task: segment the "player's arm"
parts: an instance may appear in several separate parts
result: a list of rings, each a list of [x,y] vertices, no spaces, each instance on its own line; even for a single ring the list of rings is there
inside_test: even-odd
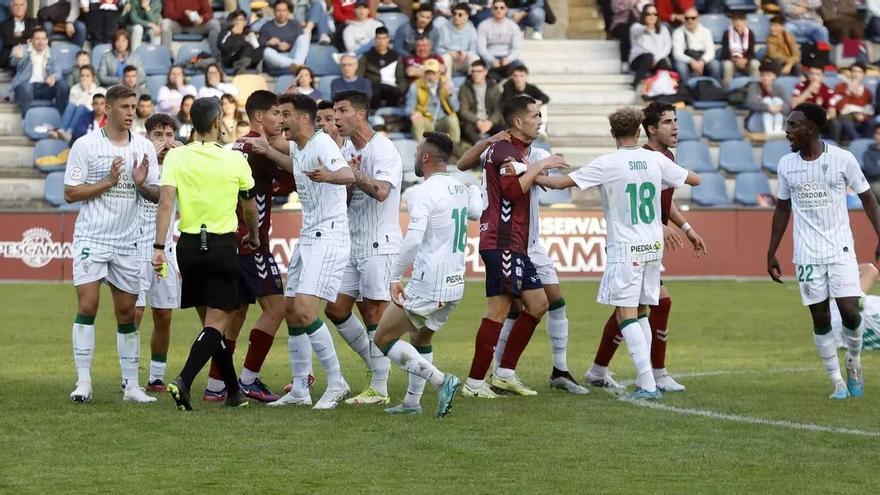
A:
[[[410,267],[415,259],[424,237],[430,217],[430,210],[427,204],[417,196],[418,192],[414,190],[409,199],[409,223],[406,235],[401,245],[397,260],[392,270],[390,278],[390,292],[392,301],[400,307],[405,297],[403,286],[400,282],[404,272]]]
[[[494,143],[505,140],[509,141],[510,135],[506,130],[501,132],[480,141],[466,151],[457,162],[457,168],[461,171],[467,171],[476,168],[480,165],[480,158],[485,151]]]
[[[528,192],[535,183],[536,185],[536,178],[545,176],[545,171],[556,168],[562,168],[566,166],[563,158],[553,154],[552,156],[536,162],[528,164],[507,161],[502,164],[499,171],[500,175],[501,191],[502,197],[510,201],[515,201]],[[523,165],[525,168],[525,172],[521,173]]]
[[[673,200],[670,205],[669,219],[686,234],[694,249],[694,256],[700,257],[699,256],[708,254],[708,249],[702,238],[697,232],[686,220],[684,216],[677,207]]]
[[[535,184],[548,189],[566,189],[576,185],[575,181],[568,175],[556,176],[551,176],[541,175],[536,177]]]
[[[308,178],[315,182],[323,182],[338,185],[348,186],[355,183],[355,176],[352,170],[349,166],[340,164],[345,162],[340,153],[336,153],[340,156],[327,156],[327,162],[337,169],[331,171],[325,164],[325,160],[318,156],[319,165],[312,170],[304,173]]]
[[[166,261],[165,252],[165,243],[172,219],[172,213],[176,199],[176,186],[172,185],[162,185],[160,188],[160,195],[158,203],[156,218],[156,235],[153,248],[152,263],[155,270],[160,271]]]
[[[692,171],[688,171],[687,177],[684,182],[689,185],[693,187],[700,185],[701,181],[700,176]]]
[[[72,203],[82,201],[86,201],[98,197],[116,185],[123,170],[124,166],[124,161],[122,157],[116,157],[112,162],[110,172],[98,182],[90,184],[84,183],[76,185],[72,185],[68,183],[67,177],[73,175],[69,169],[66,173],[64,195],[65,201]],[[78,168],[78,173],[81,177],[86,173],[82,168]],[[68,163],[68,167],[75,166]]]
[[[259,235],[259,229],[258,212],[254,194],[250,191],[241,191],[239,194],[239,201],[241,205],[245,222],[248,228],[248,234],[242,238],[242,243],[248,245],[254,249],[259,248],[260,244]]]
[[[390,181],[378,179],[363,172],[360,166],[361,162],[360,156],[355,156],[349,164],[355,178],[353,186],[364,191],[367,195],[382,203],[388,197],[393,186]],[[384,175],[392,176],[391,171],[379,169],[375,171],[380,172]],[[380,156],[378,161],[380,165],[384,158]],[[389,160],[393,160],[392,156]]]
[[[276,139],[273,139],[273,143],[269,143],[265,136],[261,135],[256,137],[242,138],[242,140],[249,144],[252,151],[257,154],[264,156],[274,163],[279,168],[293,175],[293,165],[289,153],[289,143],[285,140],[283,144]]]
[[[467,186],[468,194],[469,194],[467,214],[468,219],[473,220],[480,220],[483,209],[483,204],[482,191],[479,186],[472,184]]]
[[[767,257],[767,266],[768,272],[772,279],[778,283],[782,283],[780,266],[776,257],[776,253],[782,238],[787,228],[791,214],[791,203],[790,198],[783,199],[779,198],[777,202],[772,221],[770,240]]]

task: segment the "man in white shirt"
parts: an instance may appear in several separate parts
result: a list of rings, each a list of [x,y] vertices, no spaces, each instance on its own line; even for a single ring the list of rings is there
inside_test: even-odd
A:
[[[699,12],[694,8],[689,8],[684,12],[685,24],[674,31],[672,36],[674,67],[681,77],[681,82],[685,83],[692,76],[708,76],[720,81],[721,73],[721,67],[719,62],[716,58],[716,48],[711,31],[699,22]]]

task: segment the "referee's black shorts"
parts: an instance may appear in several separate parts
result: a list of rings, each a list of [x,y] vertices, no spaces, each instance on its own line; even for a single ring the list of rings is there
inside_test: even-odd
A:
[[[182,233],[177,244],[177,258],[182,280],[181,295],[181,308],[204,306],[224,310],[233,310],[239,307],[239,264],[235,233],[217,235],[208,234],[207,251],[201,251],[200,235]]]

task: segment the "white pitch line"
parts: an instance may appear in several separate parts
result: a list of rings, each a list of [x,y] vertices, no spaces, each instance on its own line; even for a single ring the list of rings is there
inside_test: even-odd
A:
[[[712,376],[739,375],[758,374],[763,373],[767,374],[786,373],[795,373],[815,371],[819,368],[811,367],[801,367],[799,368],[780,368],[764,370],[726,370],[704,371],[676,373],[670,375],[676,378],[709,377]],[[630,386],[635,384],[635,379],[618,382],[622,385]]]

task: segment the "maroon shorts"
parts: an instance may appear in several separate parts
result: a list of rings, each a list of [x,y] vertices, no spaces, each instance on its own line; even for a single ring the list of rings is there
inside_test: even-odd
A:
[[[239,270],[240,276],[239,289],[240,303],[254,304],[258,298],[278,294],[283,294],[283,286],[280,274],[274,256],[267,252],[257,252],[250,254],[239,254]]]

